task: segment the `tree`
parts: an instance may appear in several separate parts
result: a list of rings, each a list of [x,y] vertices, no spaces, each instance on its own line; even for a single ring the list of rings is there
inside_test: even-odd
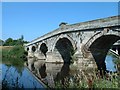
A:
[[[24,36],[22,34],[21,37],[18,41],[22,46],[24,43]]]
[[[13,40],[12,38],[9,38],[5,41],[4,46],[12,46]]]
[[[24,36],[22,34],[21,36],[21,40],[23,41],[24,40]]]
[[[4,42],[4,46],[10,46],[23,45],[25,43],[29,43],[26,41],[24,41],[24,36],[22,35],[20,36],[22,37],[16,40],[11,39],[13,38],[9,38]]]

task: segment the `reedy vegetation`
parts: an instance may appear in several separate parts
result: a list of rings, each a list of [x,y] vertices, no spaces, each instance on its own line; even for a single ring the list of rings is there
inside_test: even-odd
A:
[[[100,89],[105,88],[116,88],[116,89],[120,88],[120,78],[118,74],[116,73],[109,74],[111,73],[109,73],[102,77],[101,77],[99,73],[96,74],[96,71],[93,71],[93,74],[88,74],[87,71],[81,71],[81,72],[80,74],[76,74],[72,77],[68,78],[69,77],[64,78],[64,82],[63,83],[61,79],[59,82],[56,82],[55,88],[92,88],[90,89],[96,88]]]

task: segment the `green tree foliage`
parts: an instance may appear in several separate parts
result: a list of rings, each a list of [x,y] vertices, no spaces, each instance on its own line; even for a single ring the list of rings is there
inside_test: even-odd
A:
[[[21,40],[23,41],[24,40],[24,36],[22,34],[21,36]]]
[[[4,43],[3,45],[6,46],[11,46],[22,45],[26,43],[28,43],[28,41],[24,41],[24,36],[22,35],[20,36],[22,37],[16,40],[11,39],[13,38],[8,38]]]
[[[4,46],[12,46],[13,42],[13,39],[11,38],[7,38],[9,39],[5,40]]]

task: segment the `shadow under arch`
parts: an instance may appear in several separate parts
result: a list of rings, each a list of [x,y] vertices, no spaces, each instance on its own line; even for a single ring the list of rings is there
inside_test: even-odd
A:
[[[39,49],[45,56],[46,58],[46,54],[48,50],[48,49],[47,45],[44,43],[43,43],[40,45],[40,49]]]
[[[72,44],[70,40],[66,38],[62,37],[64,38],[60,38],[56,43],[54,50],[54,52],[56,52],[60,53],[61,56],[65,64],[66,63],[70,63],[73,55],[74,55],[74,49]]]
[[[98,68],[98,71],[99,69],[102,74],[101,70],[102,71],[103,69],[105,75],[106,68],[105,59],[107,54],[109,50],[112,46],[113,44],[119,40],[120,40],[120,37],[115,35],[110,34],[108,35],[103,35],[95,40],[90,46],[89,49],[93,57],[94,58]]]
[[[32,46],[31,50],[32,48],[32,52],[35,52],[36,51],[36,47],[34,46]]]
[[[57,41],[61,38],[67,38],[71,43],[75,51],[77,49],[76,45],[74,41],[70,36],[65,34],[66,35],[61,34],[58,38],[57,36],[57,39],[54,41],[52,51],[54,51]]]
[[[27,47],[26,51],[29,51],[29,47]]]

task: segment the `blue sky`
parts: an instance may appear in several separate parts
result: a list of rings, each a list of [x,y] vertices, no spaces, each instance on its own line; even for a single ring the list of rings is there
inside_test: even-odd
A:
[[[35,2],[37,3],[29,2],[10,2],[2,3],[2,39],[5,40],[10,37],[14,39],[17,39],[21,37],[21,35],[24,35],[24,39],[28,41],[32,41],[32,40],[45,34],[58,28],[60,23],[63,22],[67,22],[68,24],[72,24],[82,22],[96,19],[101,18],[103,18],[111,16],[118,15],[118,3],[116,2],[94,2],[79,2],[75,3],[71,2],[62,2],[64,3],[56,2]]]

